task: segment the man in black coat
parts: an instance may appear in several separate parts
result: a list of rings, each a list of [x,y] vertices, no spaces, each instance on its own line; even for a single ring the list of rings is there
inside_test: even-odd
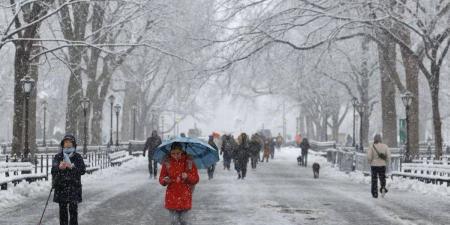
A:
[[[299,147],[301,148],[301,152],[303,160],[303,166],[306,167],[307,167],[308,150],[310,149],[310,145],[308,139],[306,138],[304,138],[301,143]]]
[[[247,171],[247,167],[250,155],[249,148],[249,141],[248,137],[246,133],[242,133],[239,138],[239,144],[234,155],[235,155],[237,166],[239,168],[238,173],[238,179],[244,179],[246,176]]]
[[[55,155],[53,159],[51,172],[52,176],[52,183],[55,190],[54,195],[54,202],[59,203],[60,225],[69,225],[69,218],[68,214],[70,214],[70,225],[78,225],[78,203],[82,203],[82,192],[81,175],[85,174],[86,168],[82,156],[76,152],[76,141],[74,136],[66,134],[61,142],[62,151]]]
[[[145,144],[145,146],[143,152],[144,157],[145,155],[145,151],[149,150],[148,151],[148,159],[149,163],[148,167],[150,175],[151,178],[152,176],[155,180],[157,177],[157,169],[158,169],[157,165],[157,161],[153,159],[153,156],[156,149],[162,142],[160,137],[158,135],[157,131],[153,129],[151,137],[148,138]]]

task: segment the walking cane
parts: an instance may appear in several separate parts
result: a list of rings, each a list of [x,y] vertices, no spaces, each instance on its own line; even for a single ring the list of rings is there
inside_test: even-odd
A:
[[[38,225],[41,225],[42,220],[45,213],[46,209],[48,205],[49,200],[51,196],[52,190],[53,192],[53,186],[51,189],[45,205],[44,209],[39,222]]]

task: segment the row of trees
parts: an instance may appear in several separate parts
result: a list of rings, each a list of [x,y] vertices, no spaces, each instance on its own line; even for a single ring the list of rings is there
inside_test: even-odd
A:
[[[129,123],[133,106],[137,107],[139,138],[144,138],[144,128],[153,129],[158,122],[157,118],[163,113],[172,112],[184,117],[195,114],[198,108],[195,102],[195,95],[207,76],[202,77],[204,62],[202,51],[196,42],[186,43],[197,32],[207,36],[212,34],[204,24],[205,18],[211,8],[209,1],[199,1],[194,4],[178,1],[169,2],[156,0],[119,1],[63,0],[11,1],[0,4],[0,11],[3,16],[0,20],[0,52],[6,57],[14,54],[14,96],[14,113],[12,146],[14,154],[21,154],[24,147],[24,99],[20,84],[20,80],[27,75],[31,76],[38,85],[30,100],[30,140],[36,140],[37,107],[40,112],[40,101],[44,98],[55,105],[49,107],[50,126],[52,130],[59,124],[65,124],[65,132],[83,135],[83,115],[80,102],[84,96],[90,99],[91,107],[87,114],[89,130],[89,144],[102,144],[102,134],[106,121],[104,116],[109,110],[108,98],[112,93],[123,105],[123,122],[122,131],[128,138],[132,124]],[[42,95],[51,89],[66,92],[55,96],[51,93]],[[50,85],[39,85],[41,76],[44,76]],[[63,76],[63,80],[54,79]],[[57,121],[64,117],[66,121]]]
[[[355,97],[369,108],[362,118],[364,143],[368,144],[369,120],[376,106],[381,109],[382,132],[388,145],[398,146],[397,140],[398,96],[407,90],[413,93],[414,98],[410,110],[410,128],[409,137],[412,155],[417,154],[419,139],[419,102],[424,94],[419,95],[419,82],[422,76],[428,85],[431,106],[436,158],[441,156],[443,143],[440,89],[442,84],[440,76],[448,74],[448,52],[450,44],[450,4],[448,0],[432,1],[398,0],[357,0],[347,1],[323,0],[319,1],[303,0],[291,1],[273,0],[251,1],[223,0],[220,22],[228,31],[224,37],[210,41],[220,47],[218,53],[223,60],[223,70],[232,67],[246,67],[246,63],[255,62],[259,65],[267,60],[274,61],[266,58],[268,54],[273,54],[275,58],[285,57],[276,72],[268,72],[264,75],[276,79],[282,74],[293,82],[274,82],[268,85],[261,81],[257,87],[252,81],[261,74],[250,76],[247,83],[255,93],[276,94],[291,97],[301,108],[302,122],[307,123],[305,127],[316,130],[316,135],[323,135],[327,126],[338,128],[342,118],[348,110],[350,99]],[[325,82],[324,77],[333,83]],[[339,95],[343,91],[347,96]]]

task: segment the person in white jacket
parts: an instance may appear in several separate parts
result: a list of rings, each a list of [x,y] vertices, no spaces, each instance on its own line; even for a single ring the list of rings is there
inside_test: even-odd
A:
[[[389,163],[391,159],[391,153],[388,146],[382,143],[382,139],[380,134],[376,134],[374,137],[374,142],[369,148],[367,154],[368,162],[371,167],[372,181],[371,191],[374,198],[378,198],[378,179],[380,179],[380,193],[384,196],[388,191],[386,188],[386,167]]]

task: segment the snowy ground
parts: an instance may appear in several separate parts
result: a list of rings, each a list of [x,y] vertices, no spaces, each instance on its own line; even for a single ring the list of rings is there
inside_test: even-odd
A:
[[[238,180],[234,171],[224,171],[220,163],[216,168],[215,179],[208,181],[205,171],[201,171],[201,180],[194,193],[194,208],[191,212],[190,218],[193,225],[214,225],[219,224],[248,225],[275,224],[279,225],[296,224],[315,224],[319,225],[330,224],[342,225],[349,224],[365,225],[396,224],[447,224],[450,219],[450,190],[446,187],[423,184],[415,181],[399,180],[388,181],[390,190],[385,199],[373,199],[370,194],[369,178],[357,173],[346,174],[338,171],[326,163],[324,158],[311,156],[309,162],[319,161],[322,165],[321,176],[319,180],[313,180],[311,168],[303,168],[296,165],[297,149],[286,148],[276,153],[276,159],[268,163],[259,164],[257,171],[250,170],[246,180]],[[164,188],[155,181],[148,178],[146,159],[141,157],[126,163],[121,167],[108,169],[83,177],[83,192],[84,201],[79,207],[80,224],[112,225],[132,224],[137,225],[168,225],[168,212],[163,208]],[[0,225],[21,225],[36,224],[40,218],[50,187],[49,181],[29,184],[24,183],[5,191],[0,191]],[[43,224],[58,224],[58,213],[57,204],[50,202]]]

